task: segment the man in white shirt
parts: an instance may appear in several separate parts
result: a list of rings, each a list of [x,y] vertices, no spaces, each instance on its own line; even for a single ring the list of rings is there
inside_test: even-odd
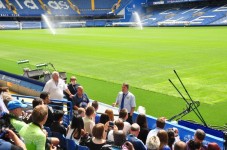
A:
[[[118,105],[119,105],[119,111],[124,108],[126,108],[129,114],[128,113],[128,117],[127,121],[131,124],[133,123],[132,118],[132,116],[134,112],[136,106],[135,97],[130,91],[129,93],[129,84],[125,83],[123,83],[122,87],[122,91],[118,93],[118,95],[116,99],[116,102],[111,105],[114,107]]]
[[[46,83],[44,89],[42,90],[50,93],[50,99],[55,100],[63,100],[64,95],[64,91],[71,97],[73,96],[69,90],[68,90],[67,86],[64,81],[65,80],[60,79],[59,77],[59,73],[55,71],[52,74],[52,79],[51,79]]]
[[[157,134],[159,130],[164,129],[165,125],[165,118],[163,117],[161,117],[157,119],[156,122],[156,128],[150,131],[147,136],[146,143],[149,143],[149,139],[153,136],[157,136]]]

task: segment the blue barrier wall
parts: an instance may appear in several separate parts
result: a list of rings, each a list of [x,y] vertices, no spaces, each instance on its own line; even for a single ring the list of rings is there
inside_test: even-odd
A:
[[[36,92],[40,92],[42,91],[45,84],[42,82],[40,82],[36,80],[21,76],[10,73],[0,70],[0,80],[2,81],[11,83],[15,85],[19,86],[32,90]],[[10,86],[9,88],[11,88]],[[28,93],[27,95],[29,95]]]
[[[179,133],[180,139],[185,142],[189,141],[189,140],[194,138],[194,134],[196,130],[196,129],[200,129],[198,128],[193,129],[180,125],[176,123],[173,123],[166,121],[165,129],[172,128],[174,127],[178,129]],[[206,133],[206,137],[203,143],[205,145],[206,145],[211,142],[215,142],[222,148],[220,149],[224,149],[224,139],[213,135],[207,134]],[[148,123],[150,129],[154,129],[156,126],[156,122],[157,118],[147,115],[147,119]],[[138,113],[134,113],[133,116],[133,120],[136,120],[136,118],[138,115]],[[203,127],[202,129],[204,129]]]

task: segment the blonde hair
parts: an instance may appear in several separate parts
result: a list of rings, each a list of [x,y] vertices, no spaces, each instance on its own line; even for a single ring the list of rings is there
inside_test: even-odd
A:
[[[70,81],[75,80],[76,80],[78,79],[74,76],[71,76],[70,79]]]
[[[158,150],[159,149],[160,143],[159,137],[155,135],[156,136],[151,136],[148,140],[147,144],[146,142],[147,148],[149,150]]]

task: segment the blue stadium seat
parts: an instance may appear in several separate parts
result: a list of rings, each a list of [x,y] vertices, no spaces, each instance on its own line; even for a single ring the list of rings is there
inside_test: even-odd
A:
[[[89,148],[85,146],[77,145],[74,141],[70,139],[66,139],[66,146],[67,150],[89,150]]]
[[[210,24],[215,25],[227,25],[227,17],[224,17],[220,19]]]
[[[86,146],[76,145],[78,146],[78,150],[88,150],[90,149]]]
[[[223,23],[221,22],[226,20],[225,19],[221,19],[226,17],[227,10],[225,9],[226,5],[224,6],[218,6],[214,7],[203,5],[205,6],[196,6],[198,7],[193,6],[185,8],[179,8],[175,7],[171,8],[167,8],[163,7],[164,8],[155,9],[150,12],[145,16],[144,16],[142,21],[145,26],[155,26],[162,25],[166,26],[177,25],[182,26],[186,24],[193,25],[208,25],[212,24]],[[220,20],[220,22],[217,21]]]
[[[2,1],[2,3],[5,7],[10,3],[14,8],[15,6],[15,11],[12,11],[7,8],[1,8],[1,14],[3,14],[7,16],[41,16],[41,14],[48,14],[58,16],[95,16],[106,15],[111,12],[113,5],[120,1],[118,0],[94,0],[93,6],[91,0],[79,0],[73,1],[69,0],[57,1],[46,0],[32,1],[25,1],[27,2],[20,1],[16,2],[15,0],[5,0],[7,1]],[[120,6],[115,12],[116,14],[126,7],[126,5],[132,0],[121,0],[120,2]]]
[[[74,150],[78,149],[78,147],[74,141],[70,139],[66,139],[66,149],[69,150]]]
[[[56,132],[52,132],[52,137],[55,137],[59,139],[60,143],[59,144],[62,149],[66,149],[66,138],[64,137],[65,136],[60,133]]]

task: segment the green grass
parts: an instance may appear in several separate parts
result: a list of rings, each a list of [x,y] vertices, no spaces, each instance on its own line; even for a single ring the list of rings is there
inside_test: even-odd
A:
[[[67,29],[59,30],[57,35],[48,34],[47,30],[0,31],[0,63],[1,61],[0,69],[15,73],[22,74],[22,69],[17,66],[16,61],[20,59],[29,59],[32,65],[44,62],[52,62],[58,70],[66,71],[70,75],[76,75],[79,81],[85,88],[86,93],[93,99],[110,104],[115,100],[117,93],[121,88],[121,83],[128,82],[132,87],[129,89],[135,94],[137,102],[137,106],[141,105],[146,107],[147,113],[153,116],[165,116],[168,118],[181,111],[185,106],[183,100],[179,98],[178,94],[168,81],[169,77],[178,87],[185,94],[172,70],[176,69],[182,80],[187,88],[193,99],[201,102],[200,110],[208,124],[219,125],[223,125],[227,122],[224,120],[227,104],[226,96],[227,90],[227,27],[203,27],[185,28],[181,28],[146,28],[142,31],[131,28],[85,28]],[[199,121],[193,113],[192,113],[184,118]]]

